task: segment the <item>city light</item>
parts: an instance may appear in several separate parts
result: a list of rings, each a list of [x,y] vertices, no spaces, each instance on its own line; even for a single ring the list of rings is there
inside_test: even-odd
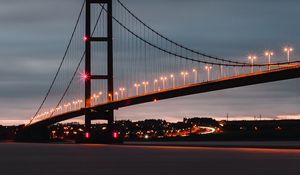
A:
[[[117,139],[118,137],[118,133],[117,132],[113,132],[113,134],[112,134],[114,139]]]
[[[90,133],[89,132],[85,132],[85,138],[88,139],[90,138]]]

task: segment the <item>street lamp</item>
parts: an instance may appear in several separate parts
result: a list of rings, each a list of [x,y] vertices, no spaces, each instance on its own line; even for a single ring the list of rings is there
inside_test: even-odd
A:
[[[251,62],[251,66],[252,64],[251,69],[251,73],[255,72],[254,71],[253,67],[254,61],[255,60],[258,58],[255,56],[250,56],[252,55],[248,56],[248,58]]]
[[[108,101],[113,101],[113,97],[111,93],[109,93],[108,96]]]
[[[160,77],[160,81],[161,79],[163,84],[163,89],[165,89],[165,82],[167,79],[167,77]]]
[[[91,95],[90,100],[93,106],[94,99],[93,95],[92,97]],[[74,102],[73,101],[73,103],[74,103]]]
[[[223,78],[223,73],[224,75],[223,71],[224,73],[223,69],[223,65],[221,65],[220,68],[220,78]]]
[[[139,91],[140,84],[139,83],[135,83],[134,86],[136,89],[136,94],[138,97]]]
[[[145,81],[141,83],[144,85],[144,93],[147,93],[147,87],[149,84],[149,82],[148,81]]]
[[[115,92],[116,100],[120,99],[119,98],[119,93],[117,92]]]
[[[156,86],[158,82],[158,80],[156,78],[154,81],[154,91],[156,91]]]
[[[94,105],[98,104],[97,103],[97,99],[100,97],[98,95],[94,94],[93,93]]]
[[[192,70],[192,71],[194,74],[194,83],[198,83],[197,82],[198,76],[197,78],[198,71],[195,69]]]
[[[171,87],[175,88],[175,78],[173,74],[171,74],[170,77],[172,80],[172,84],[173,86]]]
[[[124,98],[124,91],[127,90],[123,87],[119,88],[119,89],[121,93],[121,98]]]
[[[69,109],[69,108],[71,105],[72,104],[68,103],[64,105],[65,111],[66,113]]]
[[[74,104],[74,109],[77,109],[77,106],[78,102],[76,101],[71,102]]]
[[[210,72],[212,68],[212,66],[206,65],[205,68],[207,71],[207,81],[210,81]]]
[[[81,107],[81,103],[84,101],[80,99],[79,101],[78,99],[78,103],[79,109]]]
[[[56,112],[59,113],[60,111],[61,109],[62,111],[62,106],[60,106],[56,108]]]
[[[266,57],[267,55],[268,59],[268,65],[269,63],[268,68],[270,71],[271,57],[272,56],[275,54],[271,51],[266,51],[265,54]]]
[[[99,96],[99,103],[101,103],[101,97],[103,94],[102,90],[101,92],[100,90],[98,94]]]
[[[64,112],[67,112],[68,110],[68,104],[64,104]]]
[[[184,86],[186,83],[186,77],[188,74],[188,72],[184,71],[182,71],[181,74],[183,76],[183,80]]]
[[[289,63],[290,61],[290,54],[293,50],[293,48],[289,47],[285,47],[284,50],[284,52],[288,53],[287,54],[287,59]]]

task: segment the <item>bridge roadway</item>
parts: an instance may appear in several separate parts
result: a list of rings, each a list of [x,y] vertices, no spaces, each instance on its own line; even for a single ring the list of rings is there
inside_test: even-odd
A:
[[[183,96],[213,91],[232,88],[245,86],[264,83],[277,81],[291,79],[300,77],[300,64],[296,64],[294,65],[288,66],[276,69],[270,71],[266,71],[258,72],[225,78],[220,79],[206,82],[199,83],[182,86],[176,88],[168,89],[132,97],[111,102],[101,104],[91,107],[90,109],[105,114],[105,111],[111,109],[118,109],[124,107],[150,102]],[[85,109],[80,109],[78,110],[72,111],[53,116],[49,118],[44,119],[31,124],[30,126],[47,126],[52,124],[84,115]]]

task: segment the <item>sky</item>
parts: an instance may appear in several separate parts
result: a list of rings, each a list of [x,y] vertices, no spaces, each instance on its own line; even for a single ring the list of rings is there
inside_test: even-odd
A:
[[[284,58],[282,48],[288,45],[294,47],[293,59],[300,58],[300,38],[298,37],[300,29],[300,22],[298,18],[300,14],[300,1],[296,0],[203,0],[122,0],[122,2],[146,23],[170,38],[196,50],[222,57],[246,57],[249,53],[262,54],[265,49],[272,49],[276,54],[276,58]],[[57,69],[76,19],[83,0],[28,0],[24,1],[14,0],[0,0],[0,124],[22,124],[33,115]],[[144,104],[121,109],[116,112],[116,119],[123,119],[140,120],[148,118],[161,118],[171,121],[182,120],[183,117],[214,117],[222,120],[228,112],[230,119],[248,119],[260,115],[266,118],[274,119],[283,118],[300,118],[300,94],[299,89],[300,79],[295,79],[278,82],[256,85],[176,98],[149,104]]]

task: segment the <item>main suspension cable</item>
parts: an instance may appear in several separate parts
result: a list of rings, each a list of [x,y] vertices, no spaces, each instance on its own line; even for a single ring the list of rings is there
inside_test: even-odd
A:
[[[75,25],[69,41],[63,56],[59,66],[57,72],[56,72],[54,77],[46,94],[42,101],[42,102],[38,108],[38,109],[35,113],[33,117],[30,119],[29,124],[31,124],[31,123],[38,114],[43,106],[49,95],[54,85],[60,71],[65,60],[66,56],[68,52],[73,39],[77,28],[85,5],[85,1],[84,1],[81,7],[80,13],[79,14]]]

